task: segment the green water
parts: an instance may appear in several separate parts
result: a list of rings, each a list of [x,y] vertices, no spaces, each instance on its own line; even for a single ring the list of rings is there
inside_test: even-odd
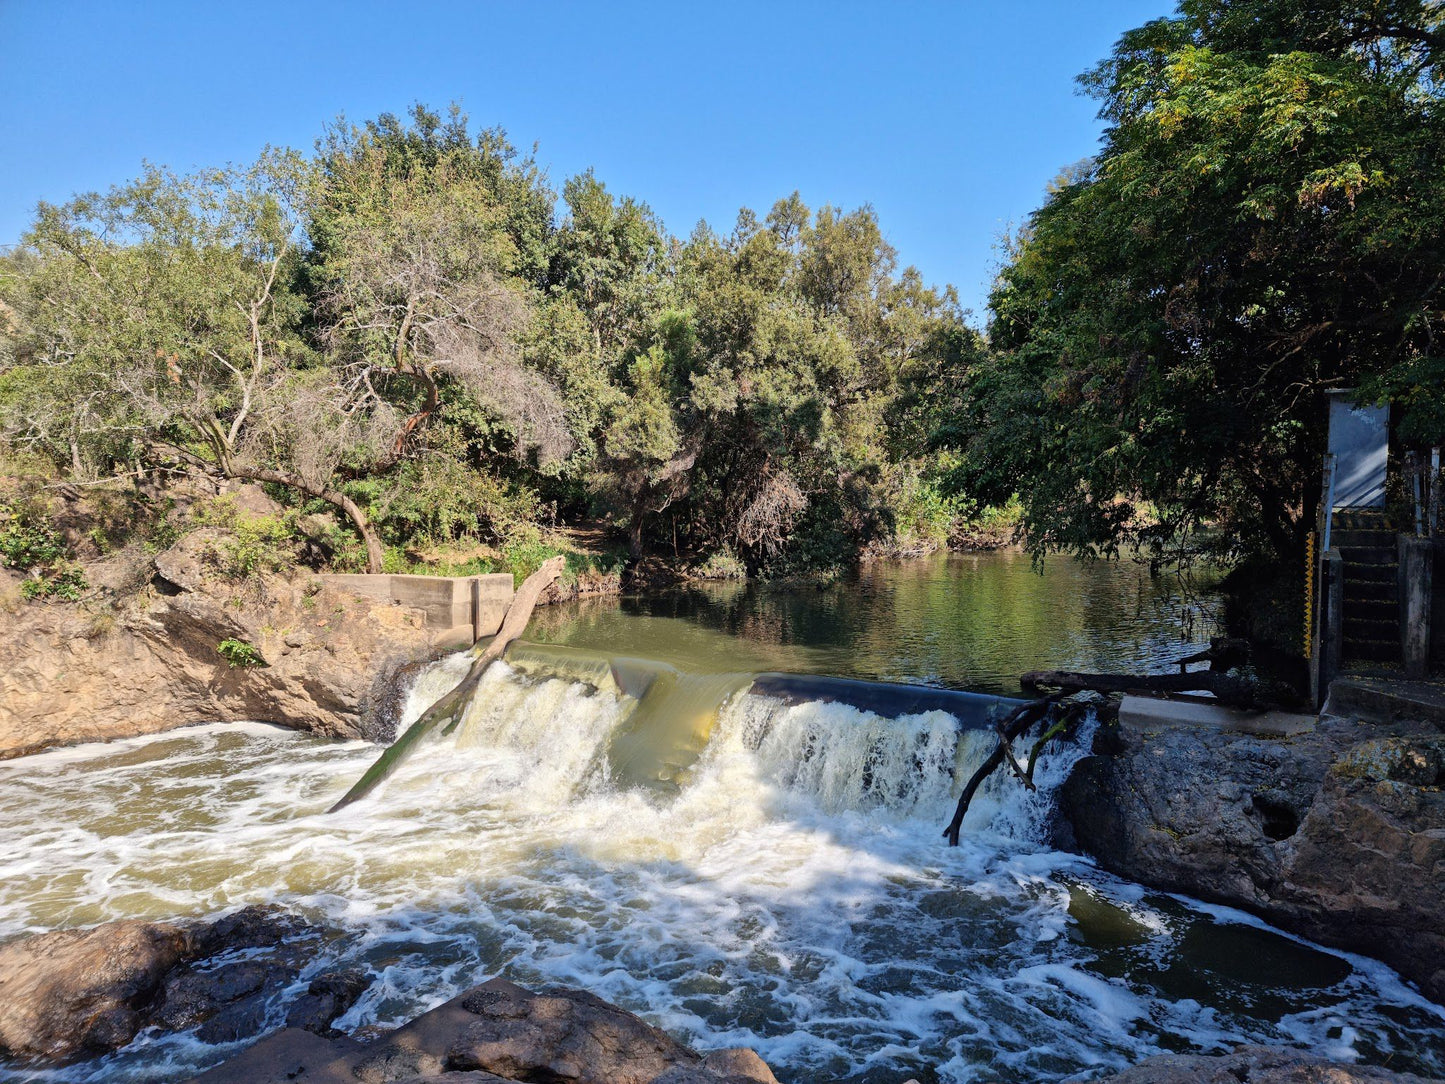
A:
[[[528,640],[664,660],[691,672],[778,671],[824,674],[1017,695],[1019,674],[1034,669],[1161,671],[1205,644],[1214,628],[1215,601],[1208,582],[1186,589],[1174,575],[1152,576],[1146,566],[1131,561],[1082,563],[1068,558],[1051,558],[1039,570],[1025,554],[1009,552],[942,554],[916,560],[870,563],[852,576],[826,588],[779,589],[764,584],[712,583],[645,597],[585,601],[538,610],[528,630]]]

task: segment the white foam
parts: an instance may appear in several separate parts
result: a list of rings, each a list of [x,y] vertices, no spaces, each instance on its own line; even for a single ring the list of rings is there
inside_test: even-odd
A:
[[[608,772],[607,743],[627,725],[630,702],[563,679],[526,677],[500,665],[488,673],[458,734],[422,745],[373,796],[331,817],[322,813],[374,759],[376,748],[252,726],[204,727],[104,746],[77,747],[0,766],[0,936],[129,916],[200,914],[273,899],[348,931],[341,962],[372,968],[377,980],[341,1023],[350,1029],[396,1024],[489,976],[579,985],[636,1010],[702,1047],[754,1045],[787,1076],[893,1081],[929,1071],[945,1082],[1012,1077],[1049,1080],[1092,1066],[1119,1066],[1158,1050],[1162,1035],[1182,1036],[1201,1050],[1248,1039],[1330,1043],[1356,1051],[1419,1048],[1419,1028],[1436,1020],[1380,965],[1357,964],[1342,988],[1290,996],[1277,1020],[1255,1021],[1231,1005],[1170,998],[1147,981],[1109,973],[1069,912],[1079,884],[1137,924],[1137,967],[1155,966],[1175,952],[1183,924],[1210,919],[1191,903],[1166,914],[1149,895],[1045,844],[1051,793],[1086,743],[1043,753],[1033,794],[998,776],[980,793],[958,849],[941,840],[960,783],[993,745],[991,734],[958,734],[950,717],[933,712],[892,721],[839,704],[795,704],[739,694],[722,708],[705,749],[674,792],[623,785]],[[103,1062],[104,1079],[180,1079],[215,1053],[183,1038],[143,1044]],[[403,713],[408,724],[459,680],[470,660],[458,655],[421,674]],[[81,1080],[92,1070],[77,1067],[52,1079]]]

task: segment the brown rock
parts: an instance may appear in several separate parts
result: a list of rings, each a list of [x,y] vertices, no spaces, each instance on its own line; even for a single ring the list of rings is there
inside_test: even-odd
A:
[[[194,1078],[190,1084],[357,1084],[351,1068],[362,1048],[349,1040],[328,1040],[304,1030],[287,1028],[270,1035],[229,1061]]]
[[[282,505],[270,497],[258,483],[240,483],[230,488],[225,495],[238,511],[250,516],[264,516],[275,515],[283,511]]]
[[[581,991],[553,987],[535,994],[505,980],[495,979],[455,997],[364,1048],[351,1043],[328,1043],[289,1028],[233,1060],[199,1077],[196,1084],[269,1084],[285,1080],[330,1082],[344,1080],[366,1084],[490,1084],[497,1081],[544,1081],[548,1084],[777,1084],[769,1068],[753,1051],[739,1049],[716,1051],[704,1058],[633,1015]]]
[[[1164,1055],[1148,1059],[1124,1072],[1101,1079],[1097,1084],[1442,1084],[1438,1081],[1406,1073],[1398,1073],[1378,1068],[1329,1062],[1298,1051],[1280,1048],[1240,1046],[1230,1054],[1219,1056]]]
[[[701,1066],[674,1066],[655,1079],[654,1084],[779,1084],[771,1070],[757,1053],[747,1048],[731,1048],[711,1052],[704,1057]]]
[[[32,1060],[63,1061],[118,1048],[130,1042],[140,1029],[153,1026],[172,1031],[198,1027],[197,1037],[212,1044],[254,1037],[265,1025],[268,1002],[308,964],[325,932],[274,908],[251,907],[202,925],[118,921],[89,929],[44,934],[0,946],[0,1052]],[[291,1009],[298,1022],[322,1032],[364,991],[368,978],[357,971],[319,975]]]
[[[1445,1001],[1445,837],[1445,737],[1427,724],[1394,723],[1390,729],[1349,719],[1325,719],[1315,732],[1281,740],[1181,726],[1144,734],[1122,728],[1112,746],[1080,762],[1059,796],[1079,843],[1110,870],[1152,886],[1243,908],[1316,941],[1378,957],[1418,984],[1429,997]]]
[[[728,1048],[711,1052],[704,1056],[703,1067],[720,1076],[730,1078],[739,1078],[764,1084],[777,1084],[776,1078],[769,1067],[756,1052],[748,1048]]]
[[[477,1017],[447,1051],[446,1068],[461,1070],[479,1069],[516,1079],[548,1080],[560,1084],[650,1084],[674,1066],[700,1066],[702,1060],[696,1053],[634,1015],[583,991],[551,987],[535,995],[505,980],[494,980],[463,996],[462,1006]]]
[[[423,629],[410,608],[373,602],[334,591],[304,572],[237,580],[224,578],[206,565],[205,550],[216,542],[213,528],[193,532],[154,559],[152,582],[102,626],[78,606],[26,605],[6,618],[6,632],[0,639],[0,758],[19,756],[51,746],[158,732],[208,719],[245,719],[271,722],[334,737],[386,740],[393,736],[401,701],[394,677],[404,667],[439,655],[436,630]],[[232,668],[216,647],[228,638],[254,645],[268,665]]]
[[[28,1059],[67,1060],[86,1054],[118,1048],[131,1040],[144,1022],[142,1012],[156,995],[167,972],[189,952],[192,943],[186,931],[174,925],[125,920],[86,930],[70,930],[45,934],[0,946],[0,1051]]]

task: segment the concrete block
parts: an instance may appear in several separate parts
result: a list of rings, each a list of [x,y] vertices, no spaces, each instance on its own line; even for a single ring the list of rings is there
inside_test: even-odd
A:
[[[1220,730],[1274,737],[1285,737],[1313,730],[1317,722],[1316,716],[1278,711],[1248,712],[1198,700],[1168,700],[1137,696],[1124,696],[1119,711],[1119,725],[1141,731],[1148,731],[1174,726],[1201,726]]]
[[[1430,539],[1401,534],[1399,540],[1400,631],[1402,659],[1405,677],[1418,679],[1427,676],[1430,663],[1431,613],[1433,598],[1433,548]]]
[[[330,586],[358,596],[418,609],[424,616],[424,627],[435,632],[435,641],[438,647],[463,647],[498,631],[513,596],[513,577],[509,574],[490,574],[471,577],[438,577],[396,574],[327,574],[317,577]]]

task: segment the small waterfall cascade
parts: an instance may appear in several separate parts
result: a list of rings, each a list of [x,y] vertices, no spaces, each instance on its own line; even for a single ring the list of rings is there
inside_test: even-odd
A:
[[[996,740],[991,724],[1018,703],[1006,698],[921,687],[792,674],[691,673],[664,662],[518,641],[479,683],[463,708],[448,702],[471,662],[467,652],[441,660],[418,676],[408,702],[403,724],[410,725],[440,704],[456,717],[455,725],[424,740],[423,747],[447,743],[459,752],[503,748],[530,761],[538,779],[547,779],[557,802],[598,793],[638,791],[658,799],[672,799],[729,758],[743,757],[779,794],[804,799],[831,813],[854,811],[894,817],[937,817],[957,795],[959,784],[988,753]],[[987,817],[999,804],[984,800]]]

